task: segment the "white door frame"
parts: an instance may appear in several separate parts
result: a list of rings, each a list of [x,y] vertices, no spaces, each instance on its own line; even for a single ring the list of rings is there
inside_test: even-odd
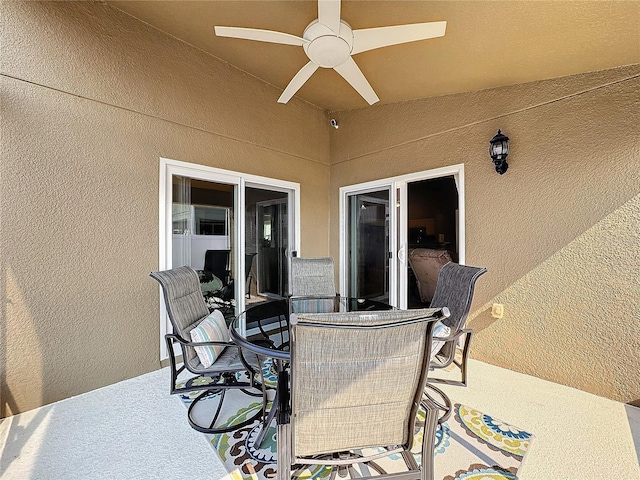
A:
[[[177,175],[219,183],[235,185],[234,203],[237,208],[234,225],[236,244],[234,261],[237,272],[244,272],[245,230],[245,187],[251,187],[281,191],[289,194],[289,219],[294,221],[293,228],[289,228],[289,239],[290,251],[299,250],[300,228],[300,211],[298,207],[300,199],[300,184],[282,180],[232,171],[160,157],[159,186],[159,270],[172,269],[172,176]],[[168,356],[164,337],[171,329],[161,289],[160,291],[160,360],[166,360]],[[236,313],[244,309],[244,292],[246,288],[244,275],[235,274],[237,278],[235,283]]]
[[[457,221],[458,241],[458,255],[460,264],[465,264],[465,201],[464,178],[464,163],[444,167],[342,187],[339,189],[340,235],[340,264],[339,287],[340,294],[346,297],[348,284],[347,270],[348,254],[348,195],[358,194],[390,188],[389,248],[392,253],[389,268],[389,286],[390,304],[402,308],[407,308],[407,276],[397,274],[407,270],[408,266],[406,255],[408,241],[407,202],[407,185],[414,182],[453,175],[456,184],[458,195],[458,217]]]

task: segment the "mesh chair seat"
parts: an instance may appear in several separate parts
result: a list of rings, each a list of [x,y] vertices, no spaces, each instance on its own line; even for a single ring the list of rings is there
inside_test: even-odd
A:
[[[232,349],[225,348],[222,352],[216,359],[215,363],[208,367],[204,367],[197,356],[189,362],[191,371],[202,374],[207,374],[236,373],[248,370],[246,364],[242,362],[239,355]],[[256,371],[259,371],[261,363],[257,355],[251,352],[243,351],[242,354],[246,363]]]

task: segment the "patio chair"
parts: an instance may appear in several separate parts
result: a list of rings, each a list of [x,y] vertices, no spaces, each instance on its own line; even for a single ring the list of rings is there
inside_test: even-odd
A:
[[[278,479],[284,480],[299,476],[311,465],[323,465],[332,467],[331,478],[335,478],[336,470],[341,477],[349,473],[353,479],[357,466],[361,473],[375,471],[378,475],[372,477],[365,473],[363,478],[432,479],[434,448],[438,408],[425,401],[426,414],[422,450],[422,461],[419,466],[411,452],[414,439],[414,427],[427,377],[433,329],[436,319],[447,317],[448,309],[395,310],[390,311],[312,314],[302,313],[291,320],[291,346],[290,393],[285,371],[279,379],[278,446]],[[408,471],[389,473],[375,461],[393,455],[401,457]]]
[[[421,302],[427,305],[431,302],[436,288],[439,270],[446,264],[451,261],[451,257],[448,251],[444,250],[437,250],[425,248],[417,248],[409,251],[408,258],[409,263],[415,277]]]
[[[307,258],[293,257],[291,264],[291,293],[289,299],[291,313],[319,313],[334,312],[337,308],[337,301],[339,297],[336,292],[334,263],[332,257],[314,258]]]
[[[173,329],[173,333],[164,335],[169,355],[171,378],[170,394],[180,394],[196,391],[202,391],[191,403],[188,410],[188,420],[190,425],[200,432],[214,434],[235,430],[251,423],[259,417],[264,417],[267,401],[266,388],[262,377],[261,360],[253,353],[243,351],[230,340],[226,322],[221,313],[217,310],[210,314],[201,292],[197,272],[190,267],[184,266],[170,270],[151,272],[150,276],[159,282],[162,288],[167,312]],[[226,392],[230,389],[239,390],[246,394],[263,397],[263,408],[249,419],[226,426],[216,425],[224,402]],[[214,407],[211,421],[202,422],[204,403],[196,414],[195,410],[200,401],[214,394],[219,394],[217,402],[213,401],[206,402]],[[177,377],[185,370],[195,375],[187,380],[183,386],[177,386]],[[174,343],[179,343],[182,360],[177,360]],[[242,379],[239,374],[244,374],[248,379]],[[253,393],[249,389],[258,390]]]
[[[461,370],[461,381],[449,380],[429,377],[429,383],[442,383],[466,386],[467,382],[467,361],[473,331],[464,327],[470,310],[476,281],[482,275],[487,272],[486,268],[461,265],[454,262],[449,262],[440,269],[436,288],[430,307],[435,308],[448,307],[451,315],[441,322],[451,330],[448,336],[435,338],[437,351],[433,357],[430,365],[431,369],[442,369],[454,364]],[[456,359],[456,349],[462,344],[460,360]]]

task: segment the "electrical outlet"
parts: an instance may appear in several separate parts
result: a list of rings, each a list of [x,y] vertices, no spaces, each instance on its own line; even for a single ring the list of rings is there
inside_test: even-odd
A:
[[[504,308],[503,304],[494,303],[492,306],[491,313],[492,317],[499,319],[503,318],[504,312]]]

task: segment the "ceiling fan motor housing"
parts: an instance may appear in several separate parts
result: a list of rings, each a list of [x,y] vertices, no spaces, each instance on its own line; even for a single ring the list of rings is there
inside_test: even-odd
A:
[[[310,42],[303,44],[303,49],[311,61],[323,68],[333,68],[342,64],[350,57],[353,45],[353,33],[351,27],[346,22],[342,21],[341,22],[339,35],[336,35],[330,28],[316,20],[308,25],[303,34],[303,38]]]

